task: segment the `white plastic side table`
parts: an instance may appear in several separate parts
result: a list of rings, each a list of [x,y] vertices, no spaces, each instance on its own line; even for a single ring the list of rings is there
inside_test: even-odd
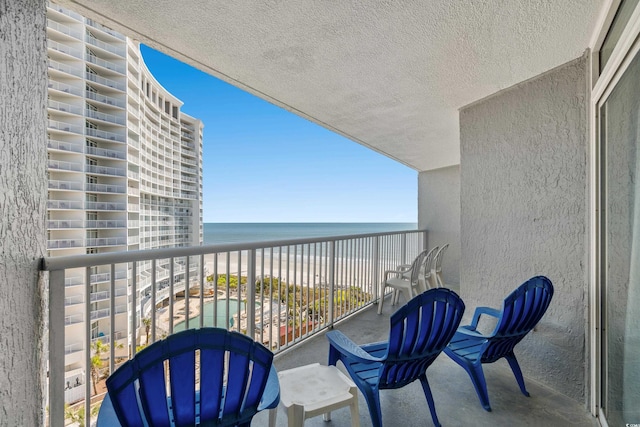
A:
[[[359,427],[358,389],[351,379],[346,376],[334,366],[326,366],[316,363],[278,372],[278,376],[280,384],[280,406],[284,409],[287,415],[289,427],[303,427],[305,419],[323,414],[324,421],[331,421],[330,411],[346,406],[350,407],[352,427]],[[275,427],[278,407],[270,410],[269,417],[269,427]]]

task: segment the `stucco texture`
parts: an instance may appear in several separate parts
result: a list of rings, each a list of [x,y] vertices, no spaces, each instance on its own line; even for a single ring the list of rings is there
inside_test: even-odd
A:
[[[39,260],[46,253],[46,236],[45,223],[47,196],[46,157],[46,102],[47,80],[46,37],[46,4],[44,0],[0,0],[0,112],[0,314],[0,426],[37,426],[43,424],[43,391],[45,370],[42,346],[44,311],[42,295],[42,282],[37,281]]]
[[[526,378],[537,380],[578,401],[586,401],[587,313],[588,294],[587,279],[588,230],[587,215],[587,161],[588,143],[587,120],[587,60],[585,56],[464,108],[460,112],[461,140],[461,294],[467,306],[465,317],[469,318],[477,305],[500,308],[503,298],[533,275],[545,275],[554,283],[555,294],[549,309],[537,327],[516,348],[516,354]],[[514,378],[514,392],[519,392]]]
[[[459,266],[460,262],[460,166],[454,166],[421,172],[418,177],[418,188],[419,196],[418,217],[419,229],[428,229],[428,247],[441,246],[448,243],[449,245],[442,259],[442,269],[443,279],[446,286],[457,290],[460,282]]]

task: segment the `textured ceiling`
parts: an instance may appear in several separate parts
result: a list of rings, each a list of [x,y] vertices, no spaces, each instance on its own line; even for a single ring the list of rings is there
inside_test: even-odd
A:
[[[458,108],[581,56],[587,47],[604,0],[295,0],[248,0],[226,1],[192,0],[59,0],[57,1],[125,34],[386,155],[420,172],[459,163]]]

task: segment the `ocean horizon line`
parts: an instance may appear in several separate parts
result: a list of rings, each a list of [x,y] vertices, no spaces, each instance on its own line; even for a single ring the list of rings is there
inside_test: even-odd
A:
[[[247,242],[251,241],[276,240],[307,237],[316,237],[338,235],[363,234],[379,232],[396,231],[402,231],[416,228],[418,223],[403,222],[281,222],[250,223],[246,222],[224,222],[220,223],[206,222],[203,225],[203,240],[205,244]]]

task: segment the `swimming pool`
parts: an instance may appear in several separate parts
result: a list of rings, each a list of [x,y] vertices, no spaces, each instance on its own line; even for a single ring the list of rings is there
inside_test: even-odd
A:
[[[216,327],[226,328],[226,319],[229,319],[229,325],[233,327],[233,316],[238,312],[238,300],[233,298],[228,300],[229,304],[229,313],[227,316],[227,299],[220,299],[215,302],[211,301],[205,303],[203,307],[203,312],[204,316],[203,325],[206,327],[218,326]],[[192,317],[189,322],[190,328],[199,327],[200,315]],[[178,332],[185,329],[185,322],[183,321],[174,325],[174,332]],[[214,305],[217,305],[217,324],[214,326]],[[245,303],[240,301],[240,310],[245,311]]]

